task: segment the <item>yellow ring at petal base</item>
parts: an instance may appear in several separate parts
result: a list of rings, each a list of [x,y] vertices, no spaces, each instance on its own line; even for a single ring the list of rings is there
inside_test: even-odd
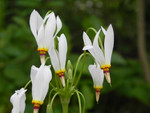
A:
[[[99,92],[103,87],[102,84],[101,86],[94,86],[94,89],[97,91],[95,92]]]
[[[65,69],[60,70],[54,72],[58,75],[59,75],[59,77],[65,76],[64,75]]]
[[[111,68],[111,67],[110,63],[109,65],[105,65],[99,67],[102,69],[109,68]]]
[[[40,55],[45,55],[48,50],[48,48],[39,48],[36,50],[40,52]]]
[[[35,107],[38,107],[43,104],[43,101],[32,100],[32,105],[33,103]]]

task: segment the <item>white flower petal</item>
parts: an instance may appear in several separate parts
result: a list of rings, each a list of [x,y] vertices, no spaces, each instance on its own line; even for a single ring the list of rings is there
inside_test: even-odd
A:
[[[110,64],[111,62],[111,58],[114,44],[114,32],[111,24],[110,24],[105,35],[105,39],[104,44],[105,54],[106,64]]]
[[[37,38],[37,44],[39,48],[47,48],[47,44],[45,43],[47,43],[45,39],[45,30],[43,24],[42,24],[39,30]]]
[[[88,36],[84,31],[83,33],[83,37],[84,45],[85,45],[83,49],[83,50],[87,50],[92,48],[92,44],[91,41]]]
[[[88,50],[93,48],[93,46],[87,45],[89,46],[84,46],[82,50]]]
[[[89,65],[89,67],[88,68],[93,80],[94,84],[94,86],[102,86],[103,85],[104,77],[103,71],[98,67],[100,66],[93,65]]]
[[[104,36],[106,34],[106,30],[101,26],[102,32],[103,30]]]
[[[41,96],[41,100],[44,100],[47,94],[49,87],[49,82],[51,81],[52,77],[51,71],[50,70],[50,66],[45,66],[43,71],[44,79],[44,83],[41,84],[41,88],[40,92],[42,92]]]
[[[59,58],[57,52],[54,48],[55,47],[50,47],[52,48],[49,48],[48,54],[49,54],[51,61],[53,67],[55,71],[60,70],[60,65]]]
[[[56,23],[57,27],[57,29],[55,34],[54,37],[55,38],[57,34],[60,30],[62,27],[62,23],[59,17],[60,16],[57,16],[56,21],[57,25]]]
[[[93,45],[93,49],[95,54],[96,60],[98,64],[103,65],[105,61],[105,59],[103,53],[100,47],[99,46],[98,40],[99,34],[101,30],[99,30],[96,35],[94,39]]]
[[[51,38],[53,38],[56,28],[56,20],[55,15],[52,11],[52,14],[51,12],[46,23],[45,28],[45,42],[49,49],[50,43]]]
[[[36,10],[33,10],[30,16],[30,22],[29,20],[30,28],[37,42],[37,39],[38,31],[41,25],[42,25],[43,19],[42,18]]]
[[[34,84],[32,81],[32,94],[33,100],[42,101],[44,101],[46,95],[48,91],[49,85],[49,83],[52,77],[50,69],[50,66],[44,66],[45,62],[40,66],[41,67],[37,70],[39,71],[36,73],[34,80]]]
[[[59,58],[61,66],[61,69],[65,69],[66,58],[67,50],[67,42],[66,38],[64,34],[61,34],[60,38],[59,39]]]
[[[23,88],[19,89],[21,90],[14,91],[16,92],[11,96],[10,100],[13,105],[13,109],[12,109],[11,113],[24,113],[25,107],[25,101],[26,99],[25,92],[28,91]]]

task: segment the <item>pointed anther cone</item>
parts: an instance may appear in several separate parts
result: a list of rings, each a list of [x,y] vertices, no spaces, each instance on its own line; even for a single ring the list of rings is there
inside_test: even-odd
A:
[[[38,113],[39,109],[34,109],[33,113]]]
[[[98,104],[100,96],[100,91],[96,91],[96,101]]]
[[[107,72],[105,73],[105,77],[108,83],[111,85],[111,81],[110,74],[111,73]]]
[[[40,55],[40,57],[41,65],[45,60],[45,55]]]
[[[62,77],[60,77],[61,82],[64,88],[65,86],[65,79],[63,75]]]

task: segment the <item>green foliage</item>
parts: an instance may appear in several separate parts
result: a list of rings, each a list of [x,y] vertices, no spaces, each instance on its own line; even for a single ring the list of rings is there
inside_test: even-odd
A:
[[[12,107],[9,101],[10,96],[14,93],[15,90],[21,88],[19,87],[24,87],[25,83],[30,79],[30,69],[32,65],[39,66],[40,62],[39,58],[39,54],[36,50],[37,48],[35,40],[30,30],[29,25],[29,16],[33,9],[38,10],[43,18],[46,11],[53,10],[58,15],[59,15],[63,23],[63,27],[60,33],[65,33],[69,47],[68,57],[67,58],[71,60],[74,69],[75,67],[76,61],[79,55],[82,51],[83,43],[82,39],[82,35],[83,31],[86,31],[88,27],[92,27],[98,29],[102,26],[107,26],[111,23],[113,25],[115,34],[115,44],[114,51],[112,58],[112,68],[110,69],[111,73],[112,83],[112,88],[105,82],[102,91],[99,104],[96,104],[95,99],[95,93],[93,89],[93,85],[91,77],[88,71],[88,65],[95,62],[91,58],[87,56],[85,65],[81,79],[78,86],[79,90],[85,95],[86,103],[86,113],[107,113],[105,112],[114,113],[126,113],[121,111],[121,108],[129,109],[126,103],[132,103],[132,107],[137,111],[143,108],[145,113],[148,113],[148,108],[150,105],[150,86],[144,81],[141,66],[138,60],[137,54],[136,39],[136,5],[135,0],[125,0],[123,1],[115,0],[111,2],[108,0],[40,0],[15,0],[11,1],[1,0],[0,3],[0,77],[1,75],[0,84],[0,101],[0,113],[9,113]],[[72,97],[70,107],[69,109],[70,113],[78,113],[78,102],[76,101],[76,97]],[[27,92],[27,104],[26,109],[27,113],[32,112],[31,96],[30,92],[31,90],[29,85],[29,89]],[[54,113],[61,113],[60,102],[57,97],[53,106],[55,110]],[[78,73],[82,66],[82,63],[79,65],[77,73]],[[137,109],[137,105],[144,107],[138,108]],[[90,31],[90,35],[95,36]],[[116,110],[115,106],[119,106]],[[130,102],[132,98],[134,101]],[[109,111],[105,110],[109,108]],[[112,99],[115,98],[115,101]],[[117,101],[117,97],[119,98]],[[121,104],[121,102],[125,102]],[[44,109],[44,107],[40,109]],[[129,112],[133,110],[129,110]]]

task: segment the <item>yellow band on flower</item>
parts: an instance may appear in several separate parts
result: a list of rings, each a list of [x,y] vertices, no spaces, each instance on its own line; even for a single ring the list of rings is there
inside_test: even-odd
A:
[[[109,68],[111,68],[111,67],[110,63],[109,65],[105,65],[99,67],[102,69]]]
[[[64,75],[65,69],[61,69],[63,70],[58,70],[54,72],[58,75],[60,76],[58,77],[63,77]]]
[[[39,48],[36,50],[40,52],[40,55],[45,55],[48,50],[48,48]]]
[[[43,104],[43,101],[32,100],[32,104],[34,104],[34,106],[38,107]]]
[[[111,65],[104,65],[100,67],[104,72],[104,73],[108,73],[109,72],[109,68],[111,68]]]
[[[97,92],[101,92],[99,91],[103,88],[102,84],[101,86],[94,86],[94,88],[96,91]]]

